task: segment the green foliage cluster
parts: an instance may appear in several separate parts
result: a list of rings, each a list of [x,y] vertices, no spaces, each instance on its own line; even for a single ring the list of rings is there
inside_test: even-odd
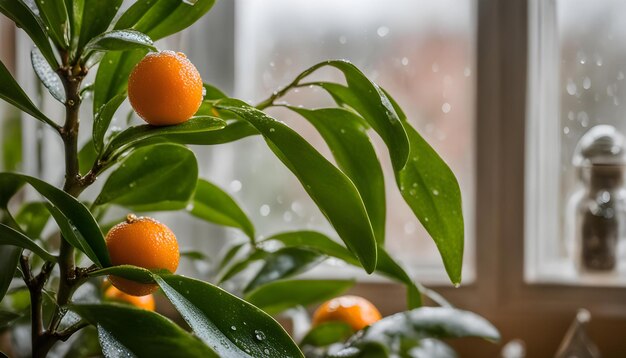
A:
[[[301,73],[295,80],[256,106],[234,99],[208,84],[203,104],[194,117],[184,124],[166,127],[133,126],[116,133],[109,125],[125,98],[129,71],[150,51],[155,51],[154,41],[185,29],[209,11],[215,0],[137,0],[121,14],[122,0],[0,0],[0,11],[30,36],[34,44],[31,55],[34,72],[55,99],[65,106],[66,116],[64,122],[50,118],[37,107],[0,62],[0,97],[59,134],[64,144],[66,175],[62,189],[40,179],[11,171],[0,173],[0,331],[28,323],[32,328],[32,356],[42,357],[59,342],[74,337],[65,355],[74,357],[85,356],[101,351],[105,356],[300,357],[306,352],[346,357],[427,356],[451,350],[439,339],[470,336],[498,339],[498,333],[487,321],[473,314],[448,307],[422,308],[422,289],[385,250],[386,202],[382,169],[369,137],[373,130],[384,140],[392,163],[397,189],[436,243],[452,284],[460,284],[463,249],[463,220],[459,187],[452,171],[409,122],[393,98],[350,63],[339,59],[320,63]],[[253,224],[234,199],[216,185],[199,177],[195,154],[187,145],[219,145],[250,136],[262,137],[270,149],[296,177],[336,231],[339,242],[315,231],[281,232],[259,241]],[[112,267],[102,232],[109,226],[102,218],[113,205],[137,212],[180,210],[206,222],[240,229],[250,240],[233,245],[216,264],[220,278],[212,283],[126,265]],[[270,315],[331,298],[353,286],[352,280],[308,280],[297,277],[329,257],[370,272],[375,272],[407,286],[408,311],[386,318],[343,342],[354,333],[338,322],[314,327],[298,345]],[[99,277],[112,274],[140,282],[156,282],[190,328],[188,332],[161,314],[99,300]],[[293,129],[263,111],[272,106],[285,106],[313,125],[331,149],[336,165],[329,161]],[[276,103],[288,91],[306,86],[318,86],[337,102],[334,108],[307,109]],[[92,139],[78,151],[79,110],[83,97],[91,91],[93,98],[92,118],[80,118],[93,121]],[[346,84],[305,81],[313,73],[322,67],[332,67],[344,75]],[[99,194],[89,203],[79,199],[80,194],[105,172],[108,176]],[[12,199],[26,185],[41,195],[42,201],[22,203],[18,209]],[[250,272],[237,297],[218,286],[244,272]],[[42,237],[47,221],[53,222],[59,234]],[[85,87],[82,81],[90,70],[97,70],[94,84]],[[76,290],[92,287],[89,301],[74,296]],[[193,260],[208,260],[202,252],[190,251],[182,255]],[[16,143],[3,151],[15,150]],[[334,351],[323,348],[335,344]]]

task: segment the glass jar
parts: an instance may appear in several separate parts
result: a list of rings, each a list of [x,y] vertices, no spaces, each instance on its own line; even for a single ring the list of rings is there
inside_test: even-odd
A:
[[[570,252],[577,267],[581,271],[592,272],[609,272],[616,269],[618,258],[618,245],[626,236],[626,187],[624,187],[624,178],[626,166],[626,152],[624,147],[625,141],[623,136],[614,127],[606,125],[600,125],[592,128],[582,137],[577,146],[574,157],[573,163],[576,167],[579,175],[580,189],[571,197],[570,206],[573,210],[574,222],[571,226],[574,230]]]

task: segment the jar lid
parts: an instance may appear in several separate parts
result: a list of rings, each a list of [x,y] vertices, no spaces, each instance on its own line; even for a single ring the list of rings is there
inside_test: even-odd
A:
[[[573,159],[573,165],[579,167],[597,165],[622,165],[626,164],[626,152],[625,147],[626,141],[623,135],[614,127],[610,125],[598,125],[593,127],[584,134],[579,141],[575,149]]]

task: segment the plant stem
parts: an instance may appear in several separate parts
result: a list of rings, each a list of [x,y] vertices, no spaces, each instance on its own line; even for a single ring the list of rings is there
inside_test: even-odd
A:
[[[67,339],[73,332],[67,331],[64,335],[60,335],[57,330],[65,312],[62,308],[68,304],[70,300],[77,282],[76,271],[74,259],[74,249],[66,240],[62,239],[60,245],[59,261],[60,281],[57,296],[57,304],[51,320],[47,330],[43,330],[42,318],[40,314],[41,310],[41,292],[47,277],[40,277],[38,284],[31,292],[31,304],[33,305],[32,328],[33,335],[32,339],[33,357],[45,357],[54,344],[60,339]],[[79,170],[78,153],[79,116],[81,100],[80,93],[81,84],[87,70],[79,66],[71,66],[64,61],[64,67],[58,71],[64,85],[66,94],[66,113],[65,124],[59,131],[64,144],[65,158],[65,181],[63,190],[76,198],[85,188],[82,182]]]

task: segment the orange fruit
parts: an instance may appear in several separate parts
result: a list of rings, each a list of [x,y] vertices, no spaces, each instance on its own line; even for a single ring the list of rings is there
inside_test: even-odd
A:
[[[149,294],[144,296],[133,296],[125,293],[113,286],[109,286],[106,290],[104,294],[105,299],[113,301],[121,302],[130,304],[136,307],[151,311],[154,311],[155,307],[155,303],[153,295]]]
[[[380,313],[376,307],[369,301],[364,298],[357,296],[340,296],[323,303],[314,313],[313,318],[313,325],[315,326],[321,323],[333,321],[339,321],[347,323],[356,331],[360,330],[382,318]]]
[[[182,52],[162,51],[146,55],[134,68],[129,76],[128,87],[128,96],[132,106],[139,116],[151,125],[160,126],[180,124],[192,117],[200,107],[203,97],[203,86],[201,77],[197,69],[186,57]]]
[[[108,233],[105,238],[112,265],[121,265],[128,264],[150,269],[164,269],[174,273],[179,265],[179,249],[176,237],[168,227],[154,219],[147,217],[139,217],[129,214],[126,221],[113,227]],[[112,275],[108,277],[112,285],[127,294],[137,296],[142,296],[152,293],[159,287],[155,284],[148,284],[136,282]]]

